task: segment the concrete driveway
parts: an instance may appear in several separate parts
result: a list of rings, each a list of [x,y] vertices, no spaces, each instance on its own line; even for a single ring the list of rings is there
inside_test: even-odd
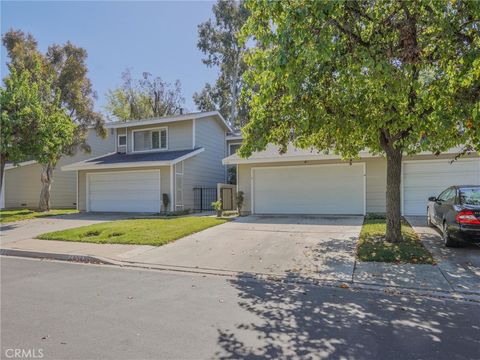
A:
[[[249,216],[205,230],[161,247],[152,249],[129,259],[129,261],[160,264],[173,267],[198,268],[211,270],[284,275],[289,273],[316,278],[342,280],[351,280],[355,261],[355,248],[363,220],[363,216]]]
[[[435,228],[428,227],[426,223],[426,217],[414,216],[416,217],[407,217],[407,221],[411,224],[425,245],[430,251],[438,262],[438,266],[448,283],[457,291],[463,291],[480,292],[480,247],[473,245],[457,248],[448,248],[444,246],[439,230]]]
[[[75,214],[70,214],[33,219],[9,223],[4,224],[0,226],[1,237],[0,244],[3,245],[23,240],[33,239],[38,235],[47,232],[63,230],[76,227],[89,225],[101,222],[123,219],[131,216],[131,214],[109,213],[77,213]]]

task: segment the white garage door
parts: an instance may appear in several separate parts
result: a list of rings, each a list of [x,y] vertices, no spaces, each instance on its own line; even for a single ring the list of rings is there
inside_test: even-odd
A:
[[[99,173],[91,173],[87,174],[87,181],[88,185],[87,196],[87,207],[88,211],[125,212],[159,212],[161,205],[160,178],[160,170],[152,171],[119,172]]]
[[[261,214],[365,214],[365,190],[364,163],[357,163],[352,165],[346,164],[302,166],[292,166],[269,168],[253,168],[252,198],[254,213]]]
[[[450,160],[421,161],[408,161],[403,163],[403,212],[407,215],[425,215],[428,201],[428,197],[439,195],[441,191],[452,185],[463,185],[480,184],[480,159],[468,159],[460,160],[450,163]]]

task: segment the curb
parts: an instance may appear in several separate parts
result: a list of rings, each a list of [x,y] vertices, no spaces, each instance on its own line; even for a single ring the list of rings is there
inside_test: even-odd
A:
[[[291,274],[283,275],[256,273],[246,273],[224,270],[210,269],[206,269],[194,267],[185,267],[156,264],[139,263],[124,261],[118,261],[89,255],[52,253],[25,250],[7,249],[0,249],[0,256],[7,256],[53,260],[62,261],[103,265],[108,265],[133,269],[141,269],[210,275],[226,277],[237,277],[255,281],[256,280],[281,282],[287,284],[294,284],[314,286],[324,286],[332,288],[339,288],[377,292],[381,292],[392,295],[404,295],[417,296],[447,300],[474,302],[480,303],[480,294],[451,291],[453,292],[414,288],[408,288],[396,286],[388,286],[358,282],[323,279],[306,278]]]
[[[116,265],[116,264],[107,260],[98,257],[87,255],[66,254],[60,253],[52,253],[33,251],[26,250],[4,249],[0,249],[0,255],[7,256],[22,257],[54,260],[76,262],[87,263],[111,265]]]

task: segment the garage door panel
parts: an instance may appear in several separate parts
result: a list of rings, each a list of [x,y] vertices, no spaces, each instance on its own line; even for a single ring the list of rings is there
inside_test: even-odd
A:
[[[89,174],[89,188],[88,192],[89,202],[89,211],[95,211],[136,212],[156,212],[160,211],[161,203],[160,180],[160,173],[157,169],[152,171],[125,172],[97,173]]]
[[[254,212],[260,214],[278,214],[282,213],[303,214],[364,214],[364,164],[345,165],[336,165],[306,166],[295,167],[259,168],[253,170],[253,180]]]
[[[403,190],[404,214],[409,215],[425,215],[428,202],[428,197],[438,195],[449,186],[465,184],[480,184],[480,160],[476,159],[471,159],[459,160],[452,163],[448,158],[444,160],[426,161],[404,162],[403,167]]]

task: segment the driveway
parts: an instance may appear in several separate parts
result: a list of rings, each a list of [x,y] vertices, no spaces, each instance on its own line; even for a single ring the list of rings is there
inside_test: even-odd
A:
[[[282,275],[293,274],[314,278],[331,279],[344,281],[351,280],[355,261],[355,247],[363,221],[363,216],[247,216],[197,233],[161,247],[155,248],[128,259],[130,261],[177,267],[206,269],[211,270]]]
[[[1,237],[0,244],[3,245],[18,241],[31,239],[42,233],[89,225],[101,222],[123,219],[131,216],[131,214],[107,213],[78,213],[76,214],[70,214],[33,219],[3,224],[0,227]]]
[[[445,278],[454,289],[458,291],[465,291],[480,292],[480,247],[473,245],[469,245],[459,248],[446,248],[443,244],[441,236],[438,230],[427,226],[425,217],[417,217],[407,217],[407,221],[409,222],[438,262],[438,266]]]

